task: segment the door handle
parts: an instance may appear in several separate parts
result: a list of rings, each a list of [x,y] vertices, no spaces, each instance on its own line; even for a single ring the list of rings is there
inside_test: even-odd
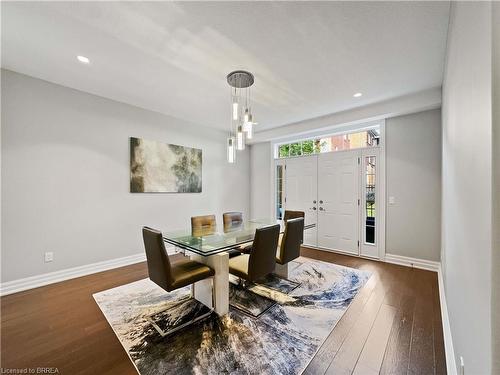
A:
[[[316,207],[312,207],[313,210],[316,210]]]
[[[321,204],[324,202],[321,200],[318,202]]]
[[[321,211],[325,211],[323,207],[319,207],[320,212]]]
[[[316,204],[317,203],[316,200],[313,200],[313,204]]]

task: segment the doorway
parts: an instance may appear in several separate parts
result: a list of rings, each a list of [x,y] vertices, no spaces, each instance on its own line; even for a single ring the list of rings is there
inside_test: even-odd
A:
[[[371,147],[359,149],[339,151],[279,160],[276,161],[276,168],[280,168],[280,190],[276,194],[281,196],[281,205],[278,209],[277,216],[285,210],[297,210],[305,212],[305,224],[315,223],[316,227],[305,232],[304,244],[315,248],[374,258],[383,257],[384,246],[380,246],[381,233],[383,229],[383,200],[381,196],[383,180],[380,176],[380,147]]]

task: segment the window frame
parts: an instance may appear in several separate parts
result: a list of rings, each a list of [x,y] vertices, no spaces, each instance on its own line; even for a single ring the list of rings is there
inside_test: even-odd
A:
[[[301,138],[293,138],[286,141],[277,142],[273,143],[273,154],[275,160],[279,160],[298,157],[317,155],[330,152],[338,152],[344,150],[333,150],[321,152],[321,147],[318,152],[315,152],[315,141],[325,138],[340,136],[344,139],[350,139],[349,135],[370,131],[368,130],[378,129],[379,135],[378,137],[379,141],[379,145],[369,145],[367,140],[366,145],[367,146],[350,149],[352,150],[357,149],[363,150],[362,149],[375,147],[379,146],[382,139],[381,134],[384,123],[382,122],[376,122],[369,125],[355,128],[347,129],[336,132],[329,132]],[[303,149],[303,143],[309,141],[313,141],[313,152],[309,154],[304,154]],[[290,155],[291,145],[296,143],[300,143],[300,155]],[[289,145],[288,156],[280,157],[280,146]]]
[[[283,216],[284,212],[286,203],[286,171],[285,157],[281,159],[276,159],[274,164],[273,173],[273,184],[274,188],[273,193],[274,191],[273,198],[273,213],[272,217],[276,220],[280,220],[277,215],[278,203],[278,166],[281,166],[281,170],[282,174],[281,178],[282,180],[281,191],[282,197],[281,203],[281,207],[283,210]]]

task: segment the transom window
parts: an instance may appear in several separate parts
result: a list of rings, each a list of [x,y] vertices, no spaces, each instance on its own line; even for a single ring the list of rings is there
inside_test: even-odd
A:
[[[311,139],[303,140],[285,144],[277,145],[277,158],[284,158],[338,151],[377,146],[379,144],[380,134],[379,126],[365,131],[342,134],[338,134]]]

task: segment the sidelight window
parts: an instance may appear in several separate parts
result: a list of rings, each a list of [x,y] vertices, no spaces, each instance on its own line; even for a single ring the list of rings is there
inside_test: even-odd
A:
[[[375,244],[375,240],[376,201],[376,156],[369,156],[365,158],[365,243],[370,244]]]
[[[284,209],[284,191],[283,187],[284,181],[284,166],[280,164],[276,164],[276,169],[276,219],[280,221],[283,217]]]

